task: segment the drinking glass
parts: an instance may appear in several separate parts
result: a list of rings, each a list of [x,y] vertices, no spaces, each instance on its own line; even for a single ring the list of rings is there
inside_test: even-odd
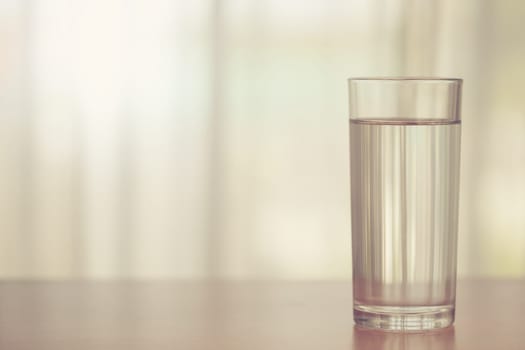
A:
[[[447,327],[453,323],[455,310],[456,271],[461,122],[460,118],[461,79],[437,78],[353,78],[349,79],[351,195],[354,312],[354,320],[358,326],[388,330],[415,331]]]

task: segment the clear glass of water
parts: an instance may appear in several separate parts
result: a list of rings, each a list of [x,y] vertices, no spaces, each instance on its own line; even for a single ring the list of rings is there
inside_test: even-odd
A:
[[[358,326],[396,331],[419,331],[450,326],[454,322],[455,302],[461,124],[460,115],[462,79],[442,78],[353,78],[349,79],[352,234],[354,319]]]

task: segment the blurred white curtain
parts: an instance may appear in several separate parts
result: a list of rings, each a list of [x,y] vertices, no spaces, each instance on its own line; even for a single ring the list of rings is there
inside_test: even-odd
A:
[[[350,237],[346,77],[354,75],[454,75],[465,78],[459,266],[461,275],[525,276],[525,112],[522,101],[525,19],[525,4],[513,1],[477,1],[353,0],[349,1],[207,0],[187,1],[145,0],[2,0],[0,8],[0,276],[14,278],[151,277],[314,278],[350,278]]]
[[[210,38],[209,2],[125,1],[8,0],[2,2],[1,12],[2,34],[2,100],[0,128],[2,142],[0,164],[1,168],[0,274],[7,277],[71,277],[202,276],[205,272],[208,171]]]

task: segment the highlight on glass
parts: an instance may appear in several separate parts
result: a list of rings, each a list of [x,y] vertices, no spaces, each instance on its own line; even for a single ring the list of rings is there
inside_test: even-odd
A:
[[[354,312],[354,320],[358,326],[397,331],[417,331],[447,327],[453,323],[455,310],[456,270],[461,122],[460,116],[462,80],[445,78],[401,78],[349,78],[351,197]]]

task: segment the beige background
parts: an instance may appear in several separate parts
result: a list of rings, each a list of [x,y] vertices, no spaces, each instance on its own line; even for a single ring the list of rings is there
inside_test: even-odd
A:
[[[523,87],[525,79],[525,2],[508,0],[460,1],[371,0],[320,1],[278,0],[132,0],[1,0],[0,5],[0,278],[164,278],[218,277],[237,278],[347,278],[351,276],[346,77],[380,75],[438,75],[464,78],[463,135],[459,262],[460,276],[525,276],[525,109]]]

